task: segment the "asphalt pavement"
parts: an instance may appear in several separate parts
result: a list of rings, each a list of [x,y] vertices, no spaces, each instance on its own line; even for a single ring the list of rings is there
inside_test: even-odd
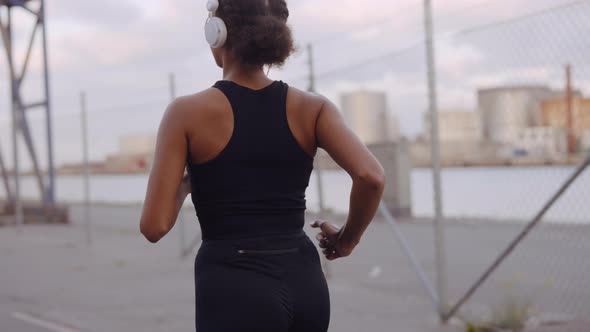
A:
[[[186,246],[199,236],[197,221],[189,209],[183,216],[183,227],[177,227],[157,245],[147,243],[138,232],[139,207],[117,207],[95,206],[92,210],[92,245],[87,245],[81,207],[72,207],[73,225],[67,226],[27,225],[19,229],[12,227],[0,228],[0,332],[77,332],[194,331],[194,302],[193,261],[197,246],[191,249],[187,257],[181,258],[182,244]],[[331,332],[411,332],[462,331],[460,324],[456,320],[449,326],[440,326],[432,302],[386,223],[378,220],[372,224],[362,242],[351,257],[327,264],[326,270],[329,274],[332,307]],[[505,294],[530,299],[541,317],[551,314],[554,319],[580,322],[580,317],[590,317],[590,285],[587,277],[590,273],[588,227],[544,227],[535,232],[475,296],[462,311],[462,315],[476,317],[488,306],[502,300]],[[456,301],[523,225],[475,224],[467,222],[449,224],[446,228],[448,265],[448,302]],[[431,282],[435,282],[433,231],[429,222],[400,224],[400,228]]]

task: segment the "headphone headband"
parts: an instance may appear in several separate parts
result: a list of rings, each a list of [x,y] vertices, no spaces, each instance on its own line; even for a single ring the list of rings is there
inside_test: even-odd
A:
[[[220,48],[224,46],[226,42],[227,38],[227,27],[223,20],[216,16],[216,12],[219,8],[219,0],[208,0],[206,6],[209,13],[208,18],[205,25],[205,33],[206,39],[211,48]],[[270,11],[270,0],[265,0],[265,9],[268,15]]]
[[[217,10],[219,7],[219,1],[217,0],[208,0],[207,5],[207,9],[210,13],[214,14]]]

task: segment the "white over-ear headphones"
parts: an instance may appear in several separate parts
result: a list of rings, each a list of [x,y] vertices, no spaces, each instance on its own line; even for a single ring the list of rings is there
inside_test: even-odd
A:
[[[219,7],[219,0],[208,0],[207,5],[207,9],[209,12],[209,16],[207,19],[205,26],[205,33],[206,39],[211,48],[219,48],[223,47],[227,39],[227,28],[224,22],[221,18],[215,16],[216,12]]]

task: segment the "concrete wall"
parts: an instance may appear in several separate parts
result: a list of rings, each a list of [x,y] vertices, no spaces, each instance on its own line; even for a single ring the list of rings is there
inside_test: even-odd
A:
[[[412,167],[409,151],[409,144],[405,141],[398,143],[370,145],[370,148],[373,153],[382,164],[384,168],[386,176],[386,185],[383,197],[384,202],[392,214],[397,217],[412,217],[412,211],[411,173]]]
[[[388,143],[372,144],[368,146],[371,151],[383,165],[386,175],[386,185],[383,199],[385,203],[395,217],[412,217],[411,186],[411,175],[412,165],[410,156],[409,145],[405,140],[399,143]],[[323,169],[341,169],[325,151],[320,150],[316,158],[316,167]]]

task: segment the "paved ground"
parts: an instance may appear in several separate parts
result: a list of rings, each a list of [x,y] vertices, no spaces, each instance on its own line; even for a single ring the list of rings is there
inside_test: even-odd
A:
[[[93,243],[91,247],[86,246],[80,208],[72,208],[73,226],[26,226],[19,231],[14,228],[0,228],[0,332],[40,332],[45,331],[74,332],[194,331],[193,259],[195,250],[186,258],[180,258],[180,227],[176,229],[157,245],[148,244],[138,233],[137,224],[140,210],[136,207],[94,207],[92,211]],[[346,332],[369,331],[373,332],[398,331],[410,332],[457,331],[457,327],[442,327],[438,325],[432,304],[406,260],[387,225],[376,221],[352,257],[329,264],[332,311],[331,331]],[[535,294],[534,301],[543,311],[570,318],[574,315],[590,314],[590,283],[587,276],[590,271],[587,257],[590,247],[587,240],[590,230],[583,227],[563,228],[541,228],[514,258],[508,261],[504,269],[470,301],[466,315],[476,312],[485,304],[502,298],[498,289],[507,282],[509,294]],[[450,280],[449,297],[455,300],[522,226],[452,224],[447,229]],[[401,225],[402,230],[424,266],[429,277],[434,281],[433,264],[432,229],[427,223]],[[185,219],[185,242],[189,243],[199,230],[188,210]]]

